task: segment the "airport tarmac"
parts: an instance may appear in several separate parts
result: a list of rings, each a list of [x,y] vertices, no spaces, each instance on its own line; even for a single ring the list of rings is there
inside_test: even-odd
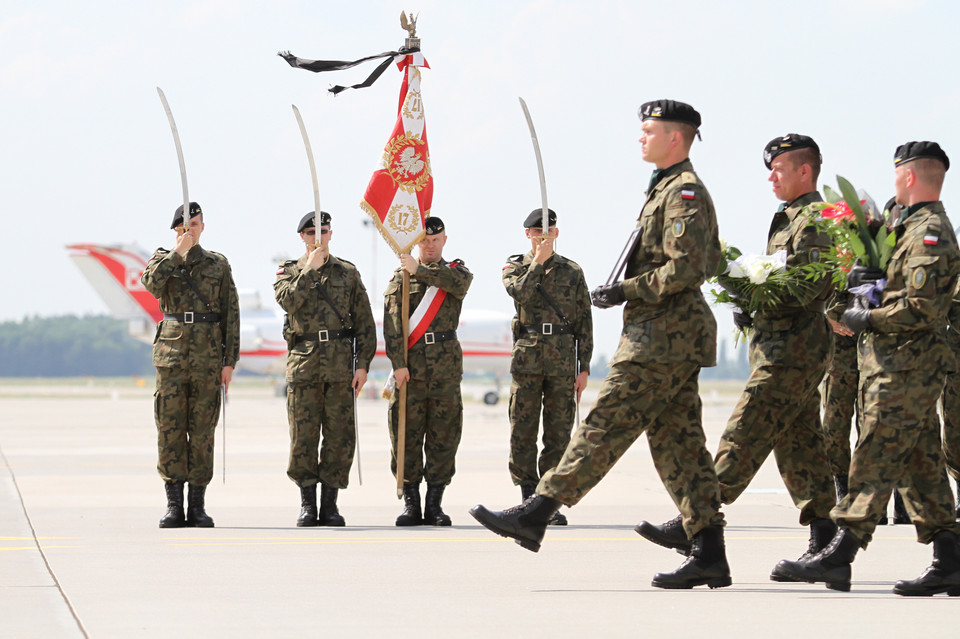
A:
[[[734,584],[719,590],[665,591],[650,586],[653,573],[677,568],[683,557],[642,540],[632,529],[639,520],[665,521],[676,513],[653,468],[646,441],[638,441],[598,487],[567,513],[571,525],[549,529],[540,553],[531,553],[479,526],[466,512],[475,503],[504,508],[520,501],[507,473],[508,427],[505,401],[493,407],[468,400],[456,474],[443,503],[454,524],[451,528],[395,528],[394,521],[401,508],[390,471],[384,400],[359,401],[363,486],[353,470],[350,489],[340,492],[339,507],[348,524],[345,528],[295,528],[300,493],[285,475],[288,446],[285,404],[265,382],[242,380],[233,387],[228,405],[226,483],[221,476],[222,431],[218,430],[216,476],[207,493],[207,509],[217,528],[158,529],[166,498],[156,470],[156,439],[152,413],[152,382],[0,382],[0,637],[272,637],[305,635],[335,637],[624,637],[628,636],[769,637],[897,637],[952,636],[956,615],[951,597],[903,598],[890,593],[896,579],[916,577],[931,561],[931,548],[917,544],[911,526],[884,526],[854,564],[852,592],[839,594],[819,584],[781,584],[767,578],[778,559],[798,557],[806,548],[807,536],[771,458],[736,504],[726,507],[726,543]],[[703,388],[705,427],[712,452],[736,399],[737,383]]]

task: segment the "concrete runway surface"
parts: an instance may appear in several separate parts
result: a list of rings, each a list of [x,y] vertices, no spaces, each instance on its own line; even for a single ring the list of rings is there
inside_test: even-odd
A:
[[[736,505],[725,507],[727,552],[735,583],[719,590],[665,591],[649,586],[653,573],[677,568],[683,557],[648,543],[632,531],[638,520],[665,521],[676,513],[653,468],[646,441],[638,441],[601,484],[574,509],[565,509],[570,526],[550,529],[537,555],[480,527],[466,512],[475,503],[501,508],[521,501],[507,474],[508,426],[505,401],[493,407],[467,400],[457,474],[443,501],[455,524],[450,528],[396,528],[393,521],[401,509],[390,470],[385,401],[365,398],[359,402],[363,486],[358,485],[356,467],[339,503],[347,528],[295,528],[300,493],[285,475],[288,447],[285,404],[264,381],[241,379],[232,389],[228,405],[226,484],[221,475],[222,430],[217,429],[216,476],[207,493],[207,512],[217,521],[214,529],[159,529],[156,523],[166,508],[162,484],[155,470],[156,438],[152,415],[152,380],[0,382],[0,637],[270,637],[293,636],[360,637],[634,637],[638,636],[765,637],[861,636],[880,637],[956,636],[957,603],[944,596],[908,600],[890,593],[896,579],[916,577],[931,561],[931,548],[917,544],[911,526],[885,526],[854,564],[852,592],[843,594],[812,584],[778,584],[767,578],[776,561],[801,555],[808,539],[771,458]],[[711,452],[735,403],[739,383],[704,386],[704,417]]]

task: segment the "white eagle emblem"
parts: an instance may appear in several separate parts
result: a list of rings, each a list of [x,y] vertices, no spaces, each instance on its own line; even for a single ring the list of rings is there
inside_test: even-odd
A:
[[[421,154],[415,152],[415,150],[412,146],[408,146],[400,152],[396,158],[395,166],[398,173],[406,177],[412,177],[422,172],[425,166],[425,162],[421,158]]]

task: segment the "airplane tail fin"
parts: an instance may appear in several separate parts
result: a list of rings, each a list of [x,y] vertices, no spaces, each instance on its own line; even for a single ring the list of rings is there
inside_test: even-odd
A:
[[[70,257],[107,306],[113,318],[128,320],[130,333],[136,337],[152,341],[156,323],[162,319],[159,303],[141,284],[140,278],[149,256],[146,252],[134,245],[71,244],[66,247],[70,252]]]

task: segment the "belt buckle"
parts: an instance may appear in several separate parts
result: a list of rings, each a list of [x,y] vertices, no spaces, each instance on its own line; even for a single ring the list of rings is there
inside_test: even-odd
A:
[[[318,341],[322,343],[323,342],[329,342],[329,329],[322,329],[318,331]]]
[[[424,342],[429,345],[435,343],[435,336],[434,332],[428,332],[424,334]]]
[[[194,312],[188,311],[183,313],[183,323],[188,324],[193,324],[195,320],[194,319]]]
[[[541,331],[543,335],[553,335],[553,323],[543,323],[542,326],[542,331]]]

